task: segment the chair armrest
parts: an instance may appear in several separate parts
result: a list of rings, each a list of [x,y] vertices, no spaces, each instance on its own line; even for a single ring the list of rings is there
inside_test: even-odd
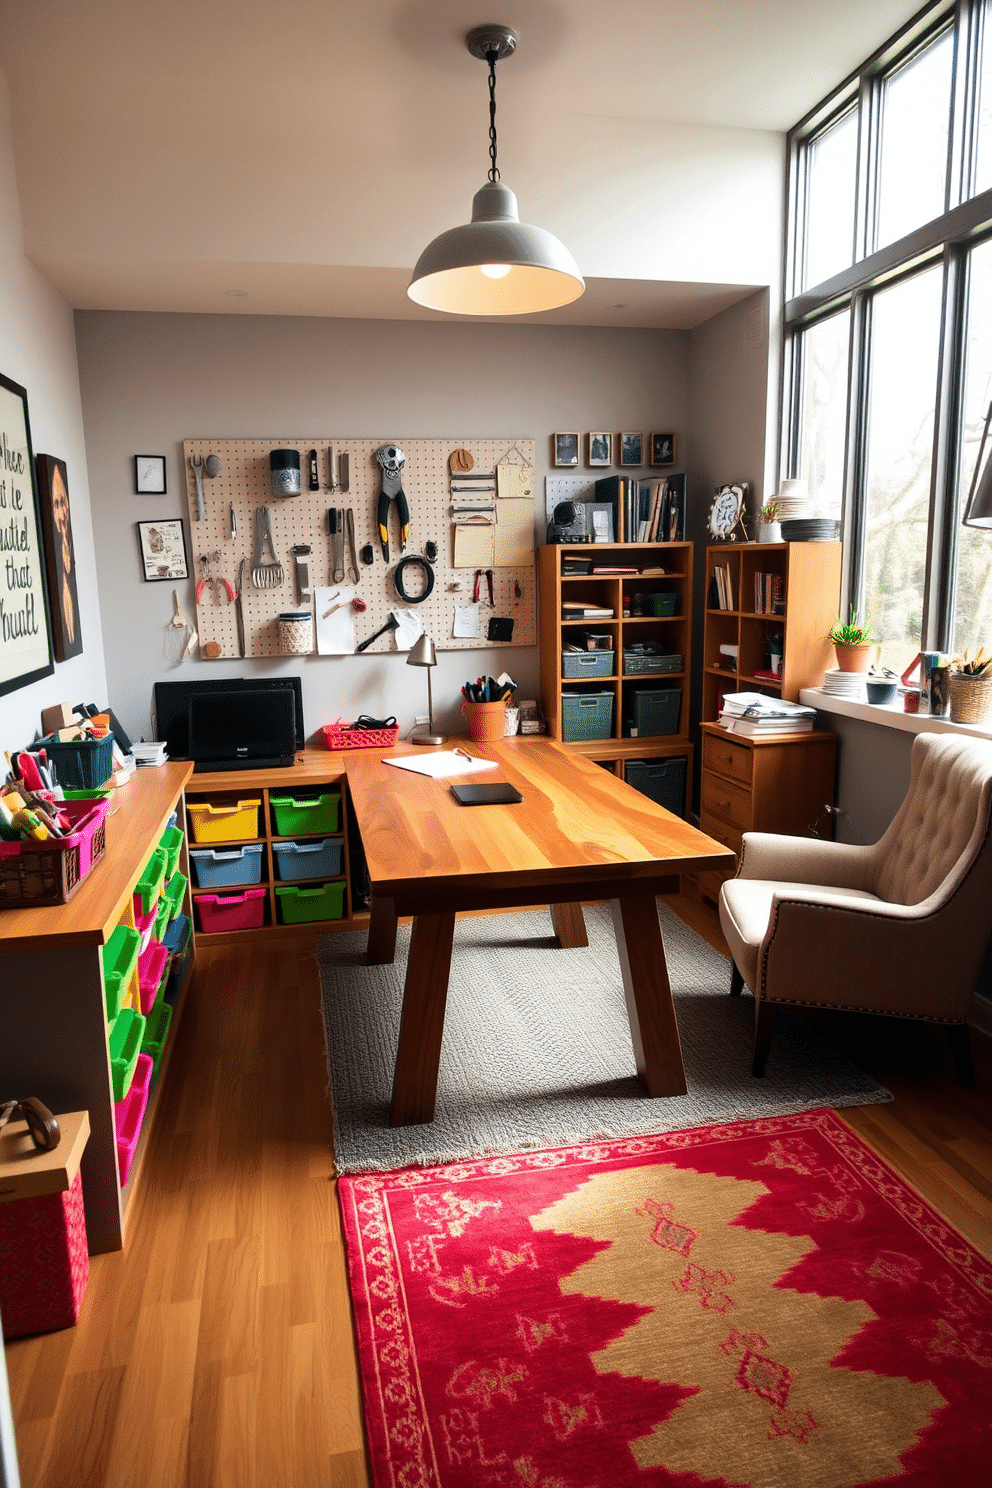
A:
[[[874,857],[873,848],[818,839],[747,831],[743,836],[742,859],[739,874],[741,878],[771,880],[874,891]]]

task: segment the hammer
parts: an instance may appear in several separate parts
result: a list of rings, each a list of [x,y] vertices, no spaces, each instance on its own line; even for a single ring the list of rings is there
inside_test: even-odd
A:
[[[356,647],[356,654],[364,651],[378,638],[386,632],[397,629],[397,622],[391,614],[389,619],[382,627]]]

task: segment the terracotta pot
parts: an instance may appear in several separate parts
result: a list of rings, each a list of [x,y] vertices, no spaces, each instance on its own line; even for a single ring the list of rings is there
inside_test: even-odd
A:
[[[870,643],[858,645],[841,645],[834,642],[834,648],[837,661],[838,669],[845,672],[865,673],[869,670],[870,654],[873,648]]]

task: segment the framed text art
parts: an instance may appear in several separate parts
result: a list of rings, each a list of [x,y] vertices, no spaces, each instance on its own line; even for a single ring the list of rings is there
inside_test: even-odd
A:
[[[38,454],[36,462],[40,508],[51,610],[52,635],[55,659],[62,662],[82,652],[77,583],[68,489],[67,467],[64,461],[50,455]]]
[[[181,519],[167,519],[158,521],[139,521],[137,525],[144,580],[149,581],[162,581],[188,578],[188,564],[183,524]]]
[[[0,695],[49,675],[54,671],[47,590],[34,462],[31,445],[26,390],[0,373]]]

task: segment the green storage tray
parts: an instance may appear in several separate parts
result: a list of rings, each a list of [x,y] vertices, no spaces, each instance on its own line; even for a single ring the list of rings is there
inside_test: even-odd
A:
[[[598,650],[578,653],[574,652],[562,652],[562,677],[570,679],[612,676],[615,670],[615,654],[613,650]]]
[[[111,1025],[121,1012],[123,1000],[136,967],[140,950],[140,936],[137,930],[125,925],[118,925],[112,933],[102,953],[107,1020]]]
[[[130,1087],[145,1031],[146,1019],[142,1014],[126,1007],[119,1013],[109,1034],[109,1046],[114,1102],[118,1103],[125,1097]]]
[[[159,846],[154,851],[134,889],[134,897],[140,897],[143,913],[147,914],[159,897],[166,874],[167,853]]]
[[[277,835],[285,836],[337,833],[340,808],[340,791],[324,792],[312,798],[288,796],[269,796],[275,820]]]
[[[150,1055],[153,1059],[154,1073],[157,1075],[169,1032],[173,1013],[173,1007],[160,997],[156,1002],[148,1016],[139,1051]]]
[[[176,872],[171,878],[165,889],[164,896],[169,906],[169,922],[173,919],[182,911],[188,884],[188,877],[181,872]]]
[[[344,881],[339,880],[310,888],[291,885],[276,885],[275,890],[280,910],[281,922],[289,924],[343,918]]]
[[[612,692],[589,692],[580,693],[562,693],[562,741],[567,742],[608,739],[612,733],[614,696]]]
[[[184,836],[182,829],[175,825],[165,832],[159,843],[159,847],[167,853],[167,859],[164,877],[166,881],[170,880],[178,867]]]
[[[678,594],[673,591],[659,591],[645,595],[645,600],[648,612],[654,617],[670,617],[676,615],[678,608]]]
[[[652,688],[640,687],[631,690],[628,699],[630,714],[628,725],[632,735],[642,738],[674,734],[678,732],[682,695],[681,687]]]
[[[171,903],[164,893],[160,899],[152,933],[155,939],[161,941],[164,935],[165,930],[171,918]]]

